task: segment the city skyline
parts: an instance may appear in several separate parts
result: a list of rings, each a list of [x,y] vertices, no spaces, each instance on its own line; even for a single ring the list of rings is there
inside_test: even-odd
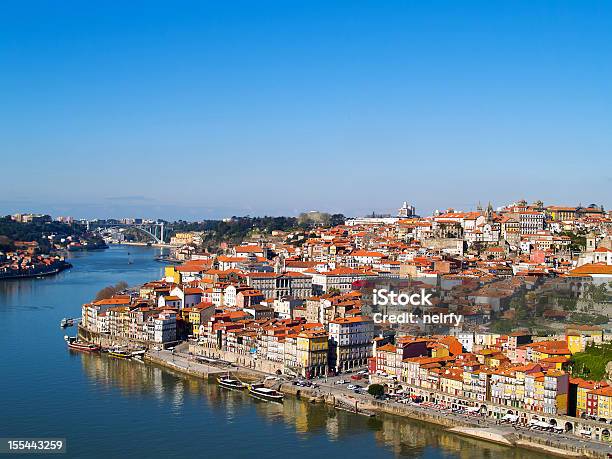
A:
[[[0,149],[5,171],[0,182],[0,214],[26,211],[76,215],[86,217],[139,215],[171,219],[220,218],[235,215],[294,215],[309,208],[354,215],[387,210],[390,202],[410,200],[425,214],[444,204],[465,210],[484,198],[500,205],[521,198],[574,205],[594,202],[606,205],[612,199],[611,110],[612,74],[609,19],[610,4],[582,2],[578,5],[475,2],[458,6],[449,1],[433,4],[311,3],[306,6],[267,2],[252,6],[197,4],[187,8],[148,2],[146,8],[136,5],[9,6],[0,33],[0,83],[4,90],[0,121]]]
[[[112,212],[105,214],[87,215],[73,214],[69,212],[51,212],[52,207],[39,206],[40,210],[33,211],[29,208],[25,209],[20,209],[0,215],[11,215],[15,216],[22,215],[49,215],[52,219],[63,220],[67,218],[78,220],[103,220],[107,219],[124,221],[137,219],[147,221],[163,220],[169,222],[182,220],[189,221],[220,220],[235,217],[298,217],[301,213],[322,212],[332,214],[341,214],[348,218],[371,217],[369,216],[384,217],[417,218],[434,216],[438,214],[443,214],[450,210],[457,212],[483,211],[490,205],[494,211],[500,211],[521,201],[523,199],[515,199],[499,205],[495,205],[490,201],[479,201],[473,206],[458,208],[451,206],[439,206],[430,212],[419,212],[417,207],[414,207],[412,202],[404,201],[401,209],[399,206],[394,208],[386,207],[381,211],[374,209],[357,214],[346,213],[319,209],[306,209],[290,214],[241,214],[237,213],[210,217],[198,215],[191,209],[194,216],[192,220],[181,217],[175,218],[167,218],[161,215],[150,215],[141,209],[136,208],[132,214],[117,214]],[[593,202],[573,204],[553,202],[544,203],[544,208],[552,206],[583,208],[597,207],[608,211],[609,207],[601,203]],[[405,205],[412,209],[412,215],[405,215],[401,213]],[[524,201],[530,205],[536,203],[538,199]],[[60,210],[66,210],[66,208],[56,207]]]

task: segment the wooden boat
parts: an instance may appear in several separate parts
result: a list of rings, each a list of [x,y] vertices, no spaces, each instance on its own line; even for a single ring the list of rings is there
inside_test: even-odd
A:
[[[217,379],[219,385],[224,388],[238,390],[242,390],[248,386],[244,383],[237,379],[232,378],[228,376],[227,376],[222,377]]]
[[[89,343],[79,341],[77,337],[70,337],[66,336],[65,339],[67,343],[69,349],[85,352],[97,352],[101,350],[100,346]]]
[[[110,349],[109,348],[108,353],[111,357],[122,359],[130,359],[133,355],[129,352],[124,350],[116,349]]]
[[[269,389],[260,383],[258,384],[253,384],[249,386],[249,394],[256,398],[266,401],[272,401],[282,403],[284,398],[283,394],[273,389]]]

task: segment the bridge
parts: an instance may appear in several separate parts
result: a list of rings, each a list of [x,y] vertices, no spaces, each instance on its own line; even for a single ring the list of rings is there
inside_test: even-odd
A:
[[[131,224],[125,223],[109,223],[91,222],[91,226],[94,226],[98,230],[114,228],[127,228],[134,229],[148,236],[156,243],[161,244],[165,244],[165,226],[164,222]],[[90,223],[88,220],[87,227],[89,231],[90,228]]]

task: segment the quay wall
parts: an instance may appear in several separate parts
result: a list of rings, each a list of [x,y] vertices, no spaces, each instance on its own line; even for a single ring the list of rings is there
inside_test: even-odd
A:
[[[162,358],[153,355],[147,352],[144,356],[144,361],[152,363],[196,377],[208,380],[213,382],[216,375],[224,374],[226,373],[217,369],[212,369],[209,371],[203,370],[199,368],[184,367]]]
[[[579,443],[572,445],[562,442],[551,436],[545,439],[529,435],[527,431],[517,431],[505,432],[499,429],[479,427],[476,419],[459,420],[455,418],[451,419],[443,413],[432,410],[427,412],[412,409],[409,405],[397,405],[375,400],[365,402],[361,400],[347,400],[346,396],[329,394],[319,395],[316,390],[291,385],[285,382],[279,389],[283,393],[316,402],[321,402],[350,411],[349,406],[354,406],[354,412],[358,414],[372,412],[398,416],[435,424],[446,428],[449,432],[507,446],[512,446],[546,453],[552,455],[570,457],[585,457],[595,459],[606,459],[607,455],[602,452],[589,448],[587,444]]]
[[[102,346],[103,348],[107,348],[115,346],[122,346],[132,350],[143,349],[149,349],[157,344],[147,341],[142,341],[104,334],[103,334],[89,330],[79,324],[77,333],[80,340]]]
[[[284,383],[280,386],[279,390],[285,394],[295,396],[310,401],[319,402],[323,402],[332,406],[354,412],[358,414],[381,413],[404,417],[435,424],[445,427],[470,426],[476,425],[476,422],[451,420],[442,413],[434,411],[425,412],[413,410],[408,406],[401,406],[393,405],[375,400],[367,401],[352,399],[341,394],[321,394],[320,390],[296,386],[288,383]]]
[[[256,359],[249,355],[234,353],[229,351],[219,350],[215,348],[210,348],[198,345],[189,344],[189,351],[194,355],[222,360],[239,366],[245,369],[249,369],[271,374],[281,374],[284,367],[283,363],[266,360]]]

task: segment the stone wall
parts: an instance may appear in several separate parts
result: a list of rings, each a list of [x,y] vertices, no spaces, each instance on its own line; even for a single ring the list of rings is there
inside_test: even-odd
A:
[[[80,325],[78,327],[78,336],[80,340],[102,346],[104,348],[109,348],[115,346],[123,346],[129,349],[148,349],[160,344],[151,342],[135,340],[109,335],[91,331]]]
[[[189,351],[194,355],[217,359],[232,363],[245,368],[272,374],[276,374],[283,371],[283,363],[254,358],[249,355],[239,354],[214,348],[210,348],[194,344],[189,344]]]

